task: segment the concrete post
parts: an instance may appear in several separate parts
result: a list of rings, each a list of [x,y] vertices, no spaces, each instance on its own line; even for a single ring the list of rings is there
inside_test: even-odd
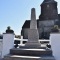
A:
[[[53,56],[54,56],[56,60],[60,60],[60,33],[52,33],[51,35],[50,33],[50,38],[51,46],[53,54]]]
[[[3,47],[2,54],[2,58],[6,55],[10,53],[10,48],[11,50],[14,46],[14,34],[12,33],[4,33],[3,36]]]

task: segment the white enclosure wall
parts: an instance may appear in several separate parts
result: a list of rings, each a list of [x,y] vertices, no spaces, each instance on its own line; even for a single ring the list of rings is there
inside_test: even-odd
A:
[[[50,40],[52,49],[53,53],[53,57],[54,56],[56,60],[60,60],[60,33],[52,33],[51,35],[50,33],[50,38],[51,42]]]
[[[3,44],[2,55],[2,59],[5,55],[9,54],[10,50],[10,49],[14,47],[14,34],[8,33],[10,34],[5,33],[4,35],[3,33]]]
[[[3,47],[2,44],[3,46],[2,40],[4,39],[0,39],[0,59],[2,56],[2,51]]]

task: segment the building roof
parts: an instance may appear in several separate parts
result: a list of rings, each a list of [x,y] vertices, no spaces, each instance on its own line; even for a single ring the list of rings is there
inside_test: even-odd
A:
[[[45,4],[46,3],[58,3],[54,0],[44,0],[42,4],[41,5]]]
[[[24,28],[30,28],[30,20],[26,20],[23,26],[21,27]],[[39,20],[37,20],[37,26],[38,28],[38,24]]]
[[[23,26],[21,27],[24,28],[30,28],[30,20],[26,20]]]

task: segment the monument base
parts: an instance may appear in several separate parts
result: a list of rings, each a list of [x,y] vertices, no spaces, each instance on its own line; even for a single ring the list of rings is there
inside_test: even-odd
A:
[[[39,41],[39,37],[38,30],[36,29],[30,29],[28,33],[28,40],[26,44],[25,45],[26,48],[40,48],[41,46],[40,42]]]
[[[39,55],[39,57],[33,56],[25,56],[13,55],[8,55],[6,56],[5,56],[4,60],[55,60],[53,56],[40,57]]]
[[[12,49],[10,50],[10,54],[14,55],[18,55],[27,56],[52,56],[52,50],[47,49],[49,50],[43,49],[20,49],[22,48],[18,49],[14,48],[16,49]]]
[[[41,47],[40,44],[41,43],[33,42],[29,42],[25,44],[25,47],[28,48],[36,48],[36,49]]]

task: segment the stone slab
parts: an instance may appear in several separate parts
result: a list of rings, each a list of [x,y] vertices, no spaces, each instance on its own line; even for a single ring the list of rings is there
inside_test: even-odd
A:
[[[35,48],[33,49],[46,49],[46,46],[44,45],[41,46],[43,47],[38,46],[40,47],[32,46],[33,47],[29,46],[19,46],[19,48],[25,49],[29,48],[28,49],[32,48],[31,49]]]
[[[52,50],[40,49],[11,49],[10,52],[10,54],[15,55],[19,55],[32,56],[52,56]]]
[[[38,56],[39,57],[33,56],[26,56],[14,55],[8,55],[6,56],[5,56],[4,60],[55,60],[53,56],[40,57]]]

